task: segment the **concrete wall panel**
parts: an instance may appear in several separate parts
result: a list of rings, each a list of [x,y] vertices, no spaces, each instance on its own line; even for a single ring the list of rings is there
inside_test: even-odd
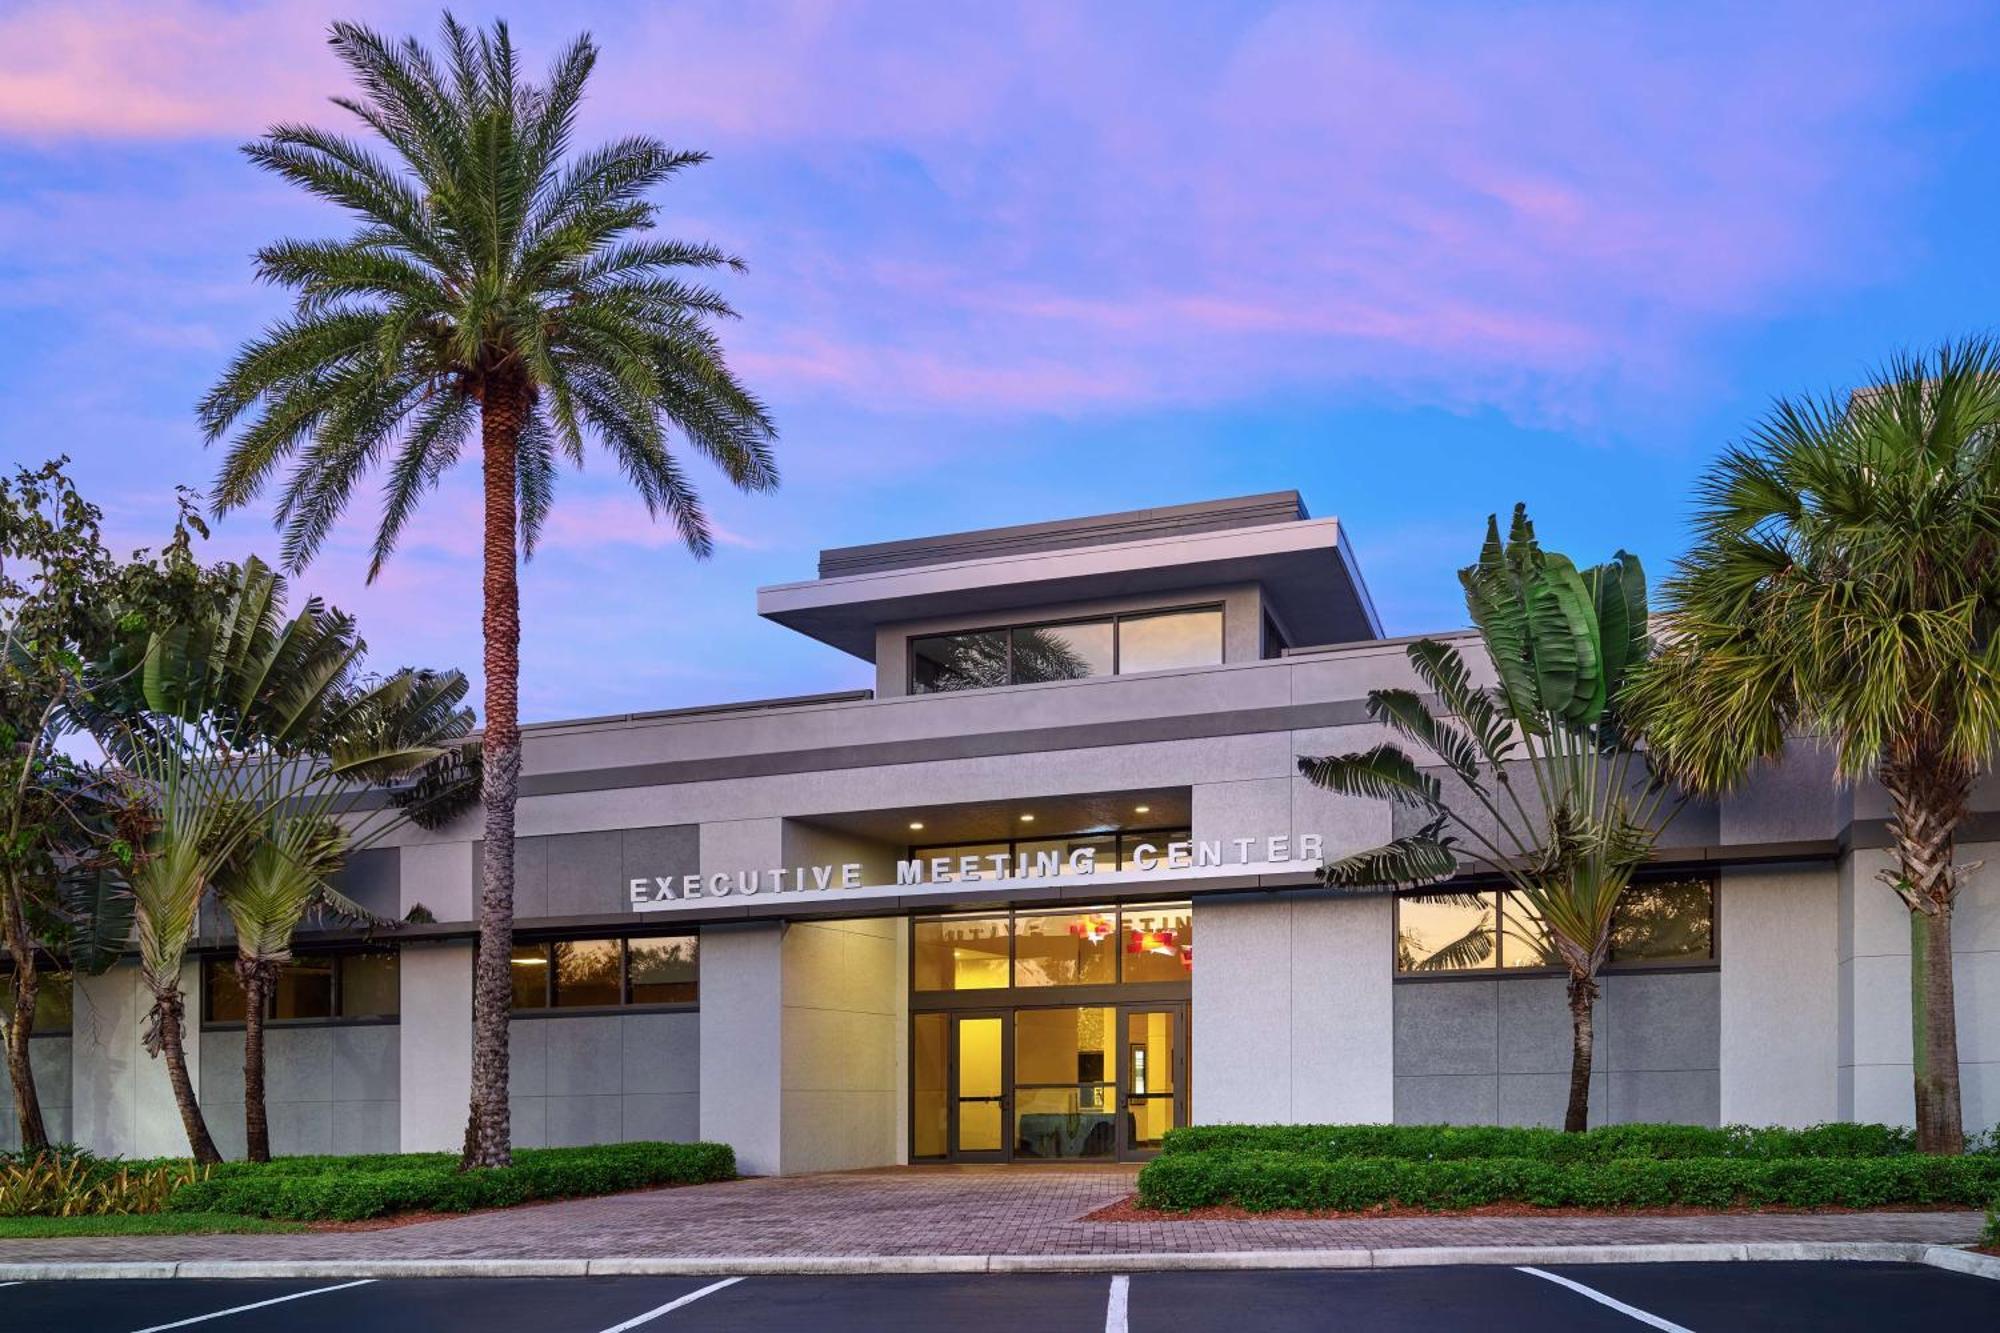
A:
[[[1742,869],[1724,871],[1719,891],[1719,937],[1724,963],[1720,976],[1720,1116],[1725,1123],[1803,1126],[1833,1119],[1839,1114],[1837,1079],[1840,1045],[1839,887],[1835,876],[1822,869]]]

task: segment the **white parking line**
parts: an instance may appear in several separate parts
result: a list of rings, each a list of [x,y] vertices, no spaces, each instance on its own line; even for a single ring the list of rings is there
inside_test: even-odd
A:
[[[663,1315],[690,1304],[709,1295],[742,1281],[742,1276],[726,1278],[692,1292],[603,1331],[603,1333],[621,1333],[649,1322]]]
[[[1129,1276],[1121,1274],[1111,1277],[1105,1324],[1105,1333],[1128,1333]]]
[[[306,1290],[160,1325],[150,1326],[135,1333],[157,1333],[235,1314],[307,1297],[369,1284],[374,1279],[363,1279],[331,1286]]]
[[[1689,1329],[1609,1296],[1592,1288],[1568,1278],[1533,1267],[1521,1266],[1517,1271],[1550,1281],[1576,1292],[1600,1304],[1617,1311],[1635,1320],[1667,1333],[1693,1333]]]

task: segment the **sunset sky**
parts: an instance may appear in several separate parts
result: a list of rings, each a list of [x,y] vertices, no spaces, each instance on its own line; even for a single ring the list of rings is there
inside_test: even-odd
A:
[[[523,715],[533,721],[865,684],[868,667],[754,617],[756,586],[811,577],[819,547],[1296,486],[1315,514],[1344,519],[1390,633],[1449,628],[1464,620],[1452,571],[1473,554],[1485,514],[1525,499],[1547,541],[1584,561],[1625,545],[1661,575],[1679,548],[1692,478],[1778,394],[1844,390],[1893,350],[2000,325],[2000,19],[1990,6],[1890,5],[735,3],[466,6],[465,20],[507,16],[538,67],[580,27],[604,47],[583,140],[640,131],[715,155],[661,195],[668,232],[736,250],[751,268],[722,284],[744,318],[724,331],[733,362],[777,413],[784,487],[747,498],[702,473],[722,543],[699,565],[628,495],[604,458],[563,481],[546,544],[524,575]],[[191,409],[237,345],[284,309],[282,294],[253,285],[250,253],[265,240],[334,233],[343,220],[250,168],[237,147],[279,118],[348,126],[326,97],[348,89],[323,37],[334,16],[431,36],[439,10],[401,4],[0,3],[0,454],[10,466],[63,452],[125,546],[159,540],[178,484],[214,478]],[[383,579],[363,586],[372,494],[298,583],[357,613],[379,664],[478,665],[477,477],[465,469],[436,496]],[[208,555],[275,554],[267,505],[219,524]]]

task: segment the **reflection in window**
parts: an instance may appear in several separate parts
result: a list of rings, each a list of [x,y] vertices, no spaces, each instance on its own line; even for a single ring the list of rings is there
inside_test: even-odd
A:
[[[620,972],[621,941],[616,940],[560,940],[553,943],[554,1007],[605,1007],[618,1005],[621,1001]]]
[[[1098,908],[1069,913],[1022,913],[1015,918],[1015,949],[1014,984],[1018,986],[1113,984],[1117,979],[1118,919],[1114,908]]]
[[[1711,883],[1704,878],[1640,882],[1628,887],[1614,912],[1610,957],[1613,962],[1676,959],[1705,959],[1712,956],[1713,922]]]
[[[999,989],[1009,985],[1010,921],[1006,915],[990,916],[966,916],[920,919],[913,930],[914,984],[920,991],[941,991]]]
[[[915,637],[909,640],[909,690],[916,694],[963,690],[1219,664],[1223,659],[1223,613],[1212,608],[1124,614],[1104,619],[1033,624]]]
[[[1124,954],[1122,980],[1127,983],[1176,982],[1187,980],[1191,972],[1193,953],[1193,923],[1191,906],[1186,903],[1158,907],[1128,907],[1123,911],[1122,932]]]
[[[1451,972],[1492,968],[1495,961],[1495,902],[1493,893],[1431,891],[1407,895],[1397,900],[1397,970],[1403,972]]]
[[[1066,910],[916,918],[912,928],[913,988],[919,992],[1131,983],[1188,982],[1193,964],[1192,908],[1184,902]]]
[[[1471,892],[1428,890],[1399,895],[1396,901],[1398,973],[1461,972],[1496,968],[1552,970],[1563,966],[1546,927],[1524,896],[1514,890]],[[1640,880],[1628,886],[1613,912],[1609,964],[1700,963],[1713,958],[1714,904],[1712,880],[1701,877]]]
[[[323,955],[297,955],[278,967],[267,1002],[266,1019],[278,1022],[305,1022],[341,1019],[394,1019],[400,1012],[400,955],[392,950],[370,950]],[[232,958],[209,958],[202,963],[203,1021],[212,1024],[232,1024],[246,1021],[246,1001]]]
[[[73,1023],[73,996],[72,977],[68,971],[39,971],[34,1026],[35,1036],[70,1033]],[[0,1023],[10,1022],[12,1013],[11,969],[0,969]]]
[[[1223,626],[1221,610],[1212,609],[1123,617],[1119,620],[1119,670],[1121,674],[1220,664],[1223,658]]]
[[[949,692],[1009,684],[1009,636],[1004,630],[923,637],[911,640],[911,690],[916,693]]]
[[[634,939],[628,942],[628,964],[632,1004],[691,1003],[698,999],[698,936],[687,935],[655,939]]]
[[[1021,683],[1079,679],[1110,674],[1114,671],[1113,624],[1112,620],[1017,628],[1012,631],[1012,682]]]
[[[612,1008],[624,1005],[691,1004],[699,999],[699,937],[691,934],[639,939],[603,938],[568,939],[515,945],[511,956],[512,1006],[516,1011],[555,1008]]]

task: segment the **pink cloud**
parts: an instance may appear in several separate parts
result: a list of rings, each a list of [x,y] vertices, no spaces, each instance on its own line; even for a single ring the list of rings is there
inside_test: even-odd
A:
[[[1170,20],[1150,5],[957,7],[799,0],[756,8],[717,3],[530,14],[523,35],[538,55],[575,27],[594,27],[607,52],[588,112],[592,133],[642,129],[717,150],[724,165],[704,170],[698,229],[746,252],[756,267],[730,290],[751,317],[728,338],[764,393],[836,397],[879,411],[1086,411],[1226,400],[1279,388],[1384,391],[1420,401],[1493,406],[1535,423],[1604,421],[1697,375],[1713,332],[1887,261],[1881,217],[1910,169],[1893,132],[1917,66],[1934,65],[1950,16],[1700,5],[1650,9],[1282,4],[1244,19],[1197,7]],[[20,8],[0,20],[0,136],[244,136],[280,114],[338,118],[320,99],[342,86],[316,10],[91,1]],[[431,7],[375,4],[362,15],[394,31],[432,31]]]

